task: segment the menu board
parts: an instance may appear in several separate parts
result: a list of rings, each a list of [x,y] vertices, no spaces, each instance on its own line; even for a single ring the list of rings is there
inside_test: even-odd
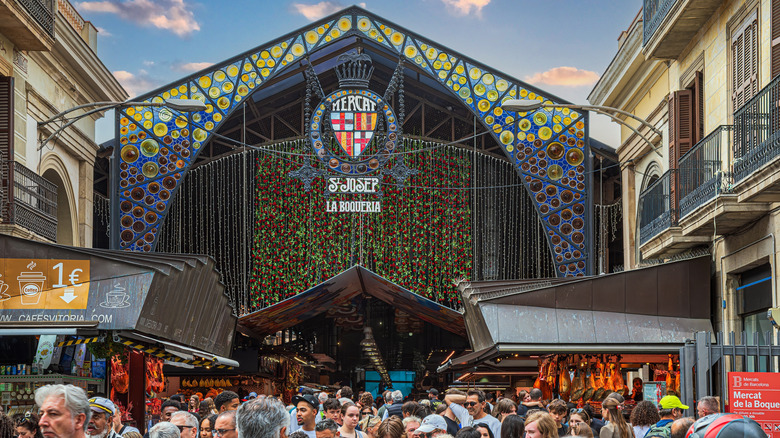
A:
[[[643,400],[652,402],[656,407],[659,405],[661,398],[666,395],[666,381],[651,381],[649,382],[643,382]]]

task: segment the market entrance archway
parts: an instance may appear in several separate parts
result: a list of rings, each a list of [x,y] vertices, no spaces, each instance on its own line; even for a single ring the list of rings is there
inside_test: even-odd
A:
[[[154,103],[178,97],[200,98],[210,106],[208,111],[186,115],[177,115],[165,109],[158,111],[145,107],[131,107],[117,112],[115,156],[111,192],[111,228],[112,247],[135,251],[151,251],[156,244],[160,227],[168,211],[170,199],[177,194],[182,176],[189,170],[204,144],[247,96],[290,71],[319,51],[355,38],[394,54],[447,88],[494,136],[508,160],[514,164],[533,200],[542,221],[559,276],[581,276],[591,272],[591,225],[588,190],[588,114],[561,108],[542,109],[532,114],[506,112],[500,108],[501,101],[508,98],[528,98],[554,103],[566,102],[385,20],[360,8],[352,7],[256,48],[136,99]]]

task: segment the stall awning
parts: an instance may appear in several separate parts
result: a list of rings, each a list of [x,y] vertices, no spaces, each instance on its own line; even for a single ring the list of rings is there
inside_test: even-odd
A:
[[[222,369],[239,367],[239,363],[231,359],[220,356],[195,349],[190,348],[174,343],[168,342],[131,332],[120,332],[121,343],[131,348],[139,350],[170,362],[181,364],[204,367],[204,366]]]
[[[238,330],[259,338],[293,326],[325,312],[331,307],[347,301],[361,294],[374,297],[387,303],[392,306],[424,321],[461,336],[465,337],[466,333],[462,315],[458,312],[414,293],[384,278],[361,266],[356,265],[310,289],[276,304],[239,318]]]
[[[13,324],[21,322],[44,327],[66,323],[97,322],[96,330],[130,331],[215,355],[230,356],[236,320],[213,260],[202,255],[151,253],[147,254],[63,246],[0,235],[0,329],[0,335]],[[57,327],[61,331],[68,327]]]
[[[620,353],[639,352],[668,353],[675,352],[698,331],[713,331],[710,319],[710,257],[706,256],[624,272],[567,281],[547,280],[512,282],[477,282],[460,286],[464,301],[464,317],[470,342],[475,352],[453,359],[440,370],[471,366],[505,353],[543,354],[548,353]]]

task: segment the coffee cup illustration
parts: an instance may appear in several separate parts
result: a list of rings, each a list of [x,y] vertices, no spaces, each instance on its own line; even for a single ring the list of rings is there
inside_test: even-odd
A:
[[[45,275],[41,272],[32,271],[36,265],[36,262],[32,262],[26,266],[31,271],[27,272],[22,272],[17,278],[19,286],[21,301],[21,305],[36,305],[39,303],[40,297],[44,289],[44,284],[46,280]]]
[[[105,301],[98,304],[104,308],[123,308],[129,306],[129,295],[125,292],[125,288],[118,283],[116,283],[111,291],[106,293]]]
[[[7,291],[9,289],[10,285],[5,283],[4,281],[0,279],[0,302],[2,302],[10,299],[11,298]],[[0,277],[2,276],[1,274]]]

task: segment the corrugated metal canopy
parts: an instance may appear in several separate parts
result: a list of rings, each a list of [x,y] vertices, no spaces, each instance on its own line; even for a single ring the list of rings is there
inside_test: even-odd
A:
[[[10,286],[7,299],[0,298],[0,308],[7,321],[98,321],[97,330],[131,330],[221,356],[230,356],[236,321],[213,260],[203,255],[143,253],[72,247],[27,240],[0,234],[0,279]],[[40,297],[36,305],[24,304],[20,299],[22,286],[16,279],[22,275],[21,271],[33,271],[42,278]],[[65,267],[72,266],[88,267],[89,278],[79,277],[74,289],[82,299],[67,301],[69,269],[60,277],[58,263]],[[24,267],[34,261],[38,264],[30,270]]]
[[[397,285],[361,266],[356,265],[318,285],[285,300],[240,318],[238,330],[259,338],[286,329],[327,311],[330,307],[338,305],[362,294],[377,298],[392,306],[424,321],[461,336],[466,337],[466,331],[462,315],[458,312],[414,293]]]
[[[504,352],[546,353],[674,352],[698,331],[713,331],[710,319],[710,256],[703,256],[624,272],[573,280],[548,279],[511,282],[478,282],[460,285],[464,300],[464,317],[470,342],[475,352],[451,360],[450,367],[473,365]]]

